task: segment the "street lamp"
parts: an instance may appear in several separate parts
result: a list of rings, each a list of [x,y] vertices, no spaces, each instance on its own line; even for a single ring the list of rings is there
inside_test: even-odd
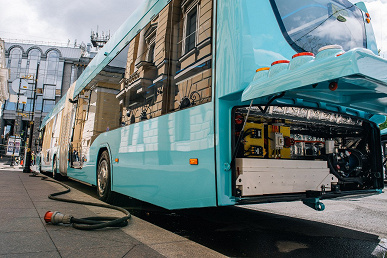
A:
[[[31,171],[30,167],[31,165],[31,149],[33,137],[34,121],[35,106],[36,94],[37,83],[38,79],[39,69],[40,64],[38,61],[35,79],[34,88],[33,90],[34,94],[33,99],[32,114],[32,118],[30,122],[30,132],[28,140],[28,147],[26,150],[26,158],[25,165],[23,171],[23,173],[30,173]]]

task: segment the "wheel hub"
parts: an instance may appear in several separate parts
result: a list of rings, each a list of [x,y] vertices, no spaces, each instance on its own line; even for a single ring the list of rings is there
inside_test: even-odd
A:
[[[100,163],[98,174],[98,191],[100,196],[104,196],[103,195],[105,192],[107,187],[108,175],[108,171],[107,164],[106,160],[102,160]]]

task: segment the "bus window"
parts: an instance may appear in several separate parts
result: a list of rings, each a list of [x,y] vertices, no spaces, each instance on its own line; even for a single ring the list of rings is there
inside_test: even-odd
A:
[[[74,108],[71,142],[69,150],[69,158],[71,167],[76,168],[82,168],[91,145],[98,135],[104,132],[120,127],[120,107],[119,100],[115,97],[120,90],[120,82],[124,76],[125,70],[126,59],[128,48],[127,46],[89,83],[73,101]]]
[[[211,101],[211,79],[212,41],[212,0],[204,1],[173,1],[149,22],[129,44],[130,46],[127,53],[127,61],[125,76],[121,82],[121,91],[117,96],[121,104],[121,125],[126,125],[150,119],[168,113],[205,103]]]
[[[282,31],[291,46],[298,52],[312,52],[316,54],[318,49],[324,46],[336,44],[342,46],[345,51],[357,47],[362,47],[366,48],[366,41],[364,24],[361,11],[354,5],[346,1],[338,0],[309,1],[303,0],[271,0],[272,4]],[[331,33],[332,30],[336,33]]]

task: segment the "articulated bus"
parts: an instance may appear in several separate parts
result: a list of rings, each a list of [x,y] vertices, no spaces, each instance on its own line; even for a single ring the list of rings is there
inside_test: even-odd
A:
[[[379,57],[372,26],[372,21],[364,3],[353,4],[345,0],[148,0],[133,13],[95,57],[82,74],[42,123],[42,153],[41,170],[96,186],[100,199],[110,202],[116,192],[168,209],[225,206],[238,204],[311,199],[315,209],[322,209],[320,199],[352,194],[380,193],[384,186],[384,172],[379,124],[384,122],[387,111],[387,60]]]

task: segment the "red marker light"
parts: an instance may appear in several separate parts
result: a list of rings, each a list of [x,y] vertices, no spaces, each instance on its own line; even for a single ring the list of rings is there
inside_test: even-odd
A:
[[[301,56],[314,56],[314,54],[310,52],[300,52],[302,53],[298,53],[292,56],[292,58],[298,57]]]
[[[290,63],[290,61],[288,60],[280,60],[273,62],[271,65],[271,66],[282,63]]]
[[[332,82],[329,84],[329,88],[332,92],[333,91],[337,90],[338,86],[338,83],[336,82]]]

